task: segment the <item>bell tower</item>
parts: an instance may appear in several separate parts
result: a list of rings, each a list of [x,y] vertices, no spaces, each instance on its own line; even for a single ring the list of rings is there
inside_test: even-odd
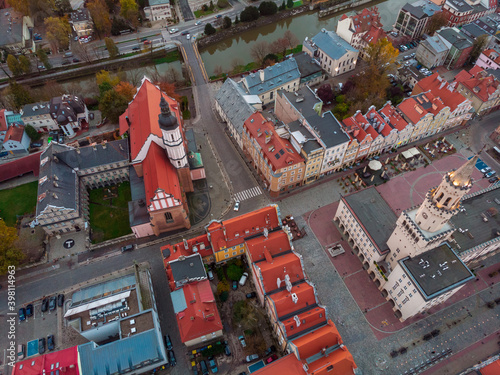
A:
[[[164,147],[172,165],[177,169],[188,167],[188,162],[186,149],[181,131],[176,117],[170,110],[169,104],[162,95],[160,105],[161,112],[159,115],[158,123],[162,132]]]

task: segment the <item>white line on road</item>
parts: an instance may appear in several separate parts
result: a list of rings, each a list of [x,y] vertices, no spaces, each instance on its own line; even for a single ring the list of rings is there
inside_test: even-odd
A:
[[[247,189],[243,191],[239,192],[235,194],[236,200],[241,201],[249,199],[262,194],[260,187],[252,187],[254,188]]]

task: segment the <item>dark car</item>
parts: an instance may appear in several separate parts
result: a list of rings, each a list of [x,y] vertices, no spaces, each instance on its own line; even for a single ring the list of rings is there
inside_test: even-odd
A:
[[[73,62],[76,63],[80,62],[81,60],[77,58],[73,58]]]
[[[202,375],[209,375],[209,373],[207,365],[205,361],[203,359],[200,363]]]
[[[28,304],[26,308],[26,316],[29,317],[33,316],[33,306],[32,304]]]
[[[19,320],[22,321],[26,320],[26,311],[24,307],[19,309]]]
[[[40,140],[36,142],[31,143],[30,146],[33,148],[42,147],[43,145],[43,139]]]
[[[57,298],[57,303],[59,307],[62,307],[64,303],[64,296],[63,294],[59,294]]]
[[[39,354],[41,354],[45,353],[46,341],[46,339],[44,338],[40,338],[38,342],[38,348]]]
[[[140,47],[138,46],[135,47],[134,46],[132,50],[140,50]]]
[[[71,63],[70,61],[66,60],[62,62],[62,65],[67,65]]]
[[[147,41],[149,39],[147,37],[143,37],[143,39],[142,37],[140,41],[143,42]]]
[[[255,298],[256,296],[256,292],[250,292],[252,293],[247,293],[246,296],[247,299]]]
[[[209,363],[209,367],[211,371],[213,374],[218,373],[218,368],[215,360],[213,356],[208,358]]]
[[[54,335],[49,335],[47,338],[47,346],[49,351],[51,351],[55,349]]]
[[[172,367],[176,365],[176,360],[175,355],[173,351],[174,350],[169,350],[168,353],[168,358],[170,366],[172,366]]]
[[[186,30],[186,31],[181,32],[181,35],[185,35],[189,34],[189,31]]]
[[[224,341],[224,351],[226,356],[231,356],[231,352],[230,347],[227,341]]]
[[[220,15],[216,15],[215,18],[218,19],[222,17],[222,15],[218,14]]]
[[[48,309],[48,305],[49,303],[48,298],[44,298],[42,302],[41,309],[42,312],[46,312]]]
[[[123,246],[121,249],[122,254],[124,252],[130,251],[134,249],[134,245],[133,244],[128,244],[130,245]]]
[[[493,177],[488,180],[490,183],[494,183],[500,179],[496,176]]]
[[[266,356],[276,351],[276,347],[274,345],[270,346],[270,347],[266,349],[264,357],[265,356]]]
[[[56,296],[52,296],[51,298],[50,296],[49,303],[49,310],[51,311],[55,310],[56,306],[57,298]]]
[[[238,282],[237,281],[233,281],[232,284],[232,288],[233,290],[237,290],[238,286]]]
[[[171,341],[171,340],[168,334],[164,336],[165,343],[165,347],[166,345],[167,350],[172,350],[173,348]]]

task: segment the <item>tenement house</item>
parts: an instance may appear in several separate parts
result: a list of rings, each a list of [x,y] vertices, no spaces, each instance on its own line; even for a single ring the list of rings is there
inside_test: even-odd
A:
[[[412,40],[420,38],[426,31],[429,19],[435,14],[441,11],[441,7],[428,0],[419,0],[413,3],[406,3],[400,10],[393,29]]]
[[[149,7],[144,7],[144,11],[146,16],[150,21],[167,20],[173,19],[171,7],[169,0],[149,0]]]

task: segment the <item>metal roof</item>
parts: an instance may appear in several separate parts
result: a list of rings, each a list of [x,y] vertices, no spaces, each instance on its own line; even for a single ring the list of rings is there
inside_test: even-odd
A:
[[[287,83],[300,78],[300,72],[294,58],[290,58],[279,63],[268,67],[263,70],[263,79],[261,79],[261,71],[247,75],[243,78],[244,86],[251,95],[259,95],[274,89],[280,88]]]
[[[186,300],[185,298],[183,289],[181,288],[170,293],[171,298],[174,310],[175,315],[176,314],[182,311],[186,310],[187,306]]]
[[[89,303],[79,305],[78,307],[68,309],[64,316],[65,318],[79,313],[85,311],[109,304],[120,300],[129,297],[131,292],[130,290],[117,294],[113,295],[93,301]]]
[[[344,56],[348,51],[355,52],[359,52],[348,43],[334,32],[323,29],[323,30],[310,39],[314,44],[333,60],[338,60]]]
[[[134,273],[128,275],[84,288],[73,293],[72,298],[72,307],[84,303],[88,302],[92,300],[101,298],[110,293],[123,290],[131,287],[136,285],[136,278]]]
[[[15,44],[22,42],[23,38],[23,18],[22,14],[17,12],[12,8],[6,8],[0,10],[0,30],[3,30],[0,34],[0,46],[7,46]]]
[[[43,115],[50,113],[50,108],[48,100],[47,102],[41,102],[28,104],[23,107],[21,113],[22,111],[22,118],[30,117],[34,116]]]
[[[435,12],[441,11],[441,7],[428,0],[419,0],[413,3],[406,3],[402,8],[402,10],[407,12],[416,18],[420,19],[432,16]]]

